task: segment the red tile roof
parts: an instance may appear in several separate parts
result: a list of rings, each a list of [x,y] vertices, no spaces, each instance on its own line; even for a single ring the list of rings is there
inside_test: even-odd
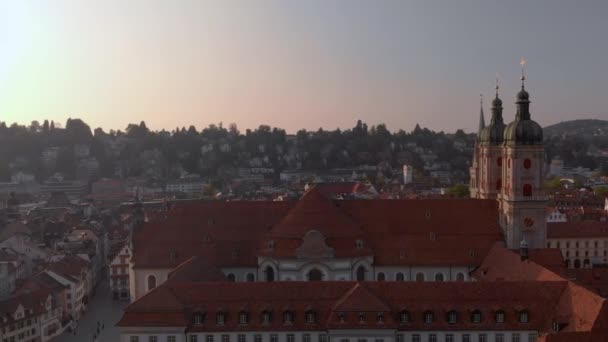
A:
[[[174,208],[157,219],[147,223],[135,235],[134,268],[173,268],[194,255],[216,260],[218,266],[257,266],[257,256],[294,257],[302,244],[302,239],[309,231],[316,230],[321,232],[328,247],[332,248],[337,257],[373,255],[375,265],[448,265],[471,266],[479,265],[493,244],[502,239],[501,230],[498,224],[498,212],[496,200],[456,200],[444,199],[422,200],[329,200],[312,187],[299,202],[245,202],[201,201],[175,204]],[[271,239],[274,243],[274,248],[268,248]]]
[[[411,330],[524,330],[550,331],[553,320],[566,319],[567,325],[564,329],[574,331],[594,328],[584,324],[571,325],[580,320],[586,322],[590,317],[575,310],[563,314],[561,307],[566,300],[579,299],[570,297],[569,284],[566,280],[542,282],[365,282],[285,282],[263,283],[183,283],[165,284],[143,296],[128,307],[118,325],[127,327],[166,326],[165,322],[186,327],[192,331],[286,330],[351,329],[378,328],[377,314],[383,314],[382,326],[390,329]],[[399,324],[398,316],[402,310],[407,310],[412,318],[409,323]],[[202,312],[206,318],[202,325],[192,325],[194,312]],[[272,324],[264,325],[259,318],[263,311],[272,312]],[[459,317],[456,324],[449,324],[445,318],[450,310],[456,311]],[[522,323],[517,320],[517,312],[524,310],[529,312],[529,323]],[[239,325],[238,318],[239,312],[247,312],[250,318],[248,325]],[[505,311],[505,323],[496,323],[493,316],[498,309]],[[283,324],[283,314],[286,310],[294,313],[293,324]],[[423,314],[427,311],[433,312],[436,319],[431,323],[423,323]],[[306,311],[316,312],[317,320],[314,324],[306,323]],[[482,319],[480,323],[471,322],[471,313],[477,310],[481,311]],[[226,314],[226,322],[222,325],[216,324],[215,317],[218,312]],[[364,313],[365,322],[359,322],[359,313]]]
[[[571,222],[549,223],[547,225],[547,238],[581,238],[604,237],[608,237],[608,222],[590,221],[582,221],[578,222]]]

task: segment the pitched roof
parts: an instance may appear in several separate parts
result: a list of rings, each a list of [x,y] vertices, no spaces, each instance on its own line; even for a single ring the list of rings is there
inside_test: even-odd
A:
[[[603,237],[608,237],[608,222],[592,221],[582,221],[578,222],[569,222],[547,223],[547,238],[580,238]]]

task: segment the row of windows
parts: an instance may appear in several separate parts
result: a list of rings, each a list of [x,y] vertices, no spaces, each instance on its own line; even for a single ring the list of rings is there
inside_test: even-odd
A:
[[[415,281],[426,281],[426,277],[424,273],[418,272],[415,277]],[[434,281],[436,281],[441,282],[445,280],[445,277],[443,273],[436,273],[434,277]],[[386,280],[386,276],[384,272],[379,272],[377,275],[377,280],[380,281],[384,281]],[[395,281],[404,281],[405,277],[403,273],[397,273],[395,276]],[[456,276],[456,281],[465,281],[465,275],[462,273],[458,273]]]
[[[456,310],[452,310],[446,313],[446,322],[450,324],[456,324],[459,320],[459,314]],[[413,320],[413,316],[410,312],[406,311],[401,311],[399,315],[399,322],[403,324],[411,322]],[[517,311],[518,323],[529,323],[529,313],[525,310]],[[480,323],[482,320],[482,314],[480,310],[474,310],[470,315],[470,322],[475,323]],[[425,311],[423,314],[423,321],[428,324],[435,322],[435,316],[434,312],[430,311]],[[504,323],[506,314],[504,310],[499,310],[494,313],[494,319],[496,323]]]
[[[480,333],[476,335],[476,342],[490,342],[489,337],[493,335],[495,342],[507,342],[505,333],[496,333],[492,334]],[[511,342],[526,342],[525,338],[527,337],[527,342],[535,342],[539,336],[535,333],[522,334],[520,333],[511,333]],[[198,335],[190,335],[187,342],[215,342],[215,335],[206,335],[204,341],[199,341]],[[459,341],[464,342],[474,342],[472,334],[462,333],[460,337]],[[443,342],[456,342],[456,334],[448,333],[443,336]],[[425,342],[439,342],[438,334],[427,334]],[[423,342],[422,334],[411,334],[411,342]],[[319,334],[316,342],[329,342],[327,334]],[[248,342],[247,335],[240,333],[237,337],[237,342]],[[286,342],[296,342],[296,334],[286,334]],[[368,339],[361,339],[351,340],[344,338],[339,342],[368,342]],[[311,334],[302,334],[302,342],[312,342]],[[230,342],[230,334],[222,334],[220,342]],[[261,334],[257,334],[253,336],[253,342],[263,342],[263,338]],[[278,334],[271,334],[269,338],[269,342],[278,342],[279,338]],[[129,342],[145,342],[137,336],[131,336]],[[148,336],[147,342],[160,342],[157,336]],[[405,342],[404,334],[398,334],[396,342]],[[166,342],[176,342],[176,336],[166,336]],[[384,339],[373,339],[374,342],[384,342]]]
[[[453,325],[459,321],[459,313],[455,310],[451,310],[446,315],[446,322]],[[399,313],[399,322],[403,324],[413,321],[413,315],[408,311],[404,310]],[[238,315],[238,320],[239,324],[244,325],[249,324],[250,320],[250,313],[241,310]],[[525,309],[517,312],[518,323],[529,323],[529,313]],[[425,311],[423,314],[423,321],[428,324],[434,323],[436,319],[434,311]],[[317,312],[310,310],[305,312],[306,322],[312,324],[317,323]],[[474,310],[470,315],[470,322],[479,324],[482,320],[482,312],[479,310]],[[294,320],[295,316],[294,312],[286,310],[283,314],[283,324],[292,324]],[[261,324],[270,324],[272,320],[272,313],[268,311],[263,311],[260,318]],[[216,315],[216,325],[222,325],[226,324],[227,318],[227,314],[219,311]],[[505,311],[499,310],[494,313],[494,319],[496,323],[505,323]],[[205,314],[200,312],[194,313],[193,321],[195,325],[203,324],[205,319]],[[345,322],[346,318],[346,313],[337,313],[339,322]],[[366,313],[359,313],[358,318],[361,323],[365,322],[367,318]],[[384,314],[379,312],[376,316],[376,321],[380,323],[384,321]]]
[[[553,242],[548,242],[547,245],[548,248],[561,248],[561,241],[557,241]],[[593,245],[595,249],[599,248],[599,241],[595,240],[597,241],[593,241]],[[580,245],[579,241],[575,241],[573,245],[574,245],[574,248],[578,248],[581,246]],[[590,241],[585,241],[584,243],[584,247],[588,249],[590,245]],[[565,248],[570,248],[571,244],[570,241],[566,241],[565,244]],[[608,240],[605,240],[603,244],[605,248],[608,248]]]

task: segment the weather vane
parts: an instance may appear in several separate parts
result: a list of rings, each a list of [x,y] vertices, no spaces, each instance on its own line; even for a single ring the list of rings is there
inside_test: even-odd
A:
[[[498,97],[499,83],[499,74],[497,71],[495,81],[495,85],[496,97]]]

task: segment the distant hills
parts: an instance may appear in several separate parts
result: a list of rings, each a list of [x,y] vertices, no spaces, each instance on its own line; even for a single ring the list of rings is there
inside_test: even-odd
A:
[[[581,119],[579,120],[575,120],[565,121],[545,127],[543,131],[546,137],[568,135],[566,136],[578,135],[582,137],[589,137],[604,134],[608,134],[608,120],[590,119]]]

